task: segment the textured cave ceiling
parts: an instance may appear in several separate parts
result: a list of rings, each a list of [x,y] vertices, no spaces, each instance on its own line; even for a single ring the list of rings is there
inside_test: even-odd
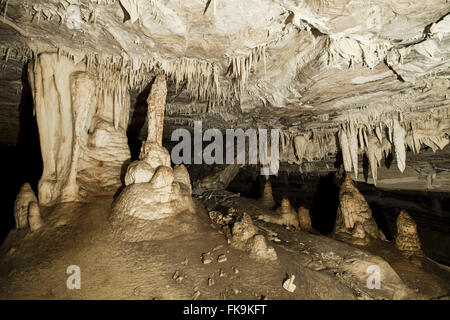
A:
[[[104,86],[113,86],[118,82],[125,83],[132,92],[132,111],[145,118],[145,110],[138,111],[142,96],[155,74],[166,73],[170,85],[166,111],[166,125],[189,126],[195,120],[203,120],[208,127],[264,127],[279,128],[289,135],[335,132],[344,124],[350,121],[376,126],[379,122],[398,115],[413,122],[450,106],[450,4],[449,0],[399,1],[378,0],[366,1],[338,0],[265,0],[191,0],[73,0],[69,1],[47,0],[2,0],[0,26],[1,81],[0,110],[1,141],[15,143],[19,134],[20,104],[27,99],[24,66],[35,54],[51,51],[66,55],[77,61],[83,60],[104,78]],[[79,29],[69,29],[67,23],[70,18],[68,9],[71,4],[81,8],[81,24]],[[421,133],[448,139],[448,124],[438,133]]]

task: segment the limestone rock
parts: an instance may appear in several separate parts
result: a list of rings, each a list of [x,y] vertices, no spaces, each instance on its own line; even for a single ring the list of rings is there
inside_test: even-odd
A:
[[[339,196],[339,204],[334,231],[334,233],[338,239],[354,244],[361,245],[367,245],[371,239],[380,239],[380,232],[372,215],[371,209],[363,196],[354,185],[351,178],[348,174],[341,186]]]
[[[232,227],[232,245],[237,248],[244,249],[247,247],[247,241],[253,237],[257,233],[255,227],[251,218],[248,214],[244,212],[242,216],[236,221],[234,223]]]
[[[309,231],[313,231],[312,224],[309,209],[305,208],[306,207],[300,206],[297,213],[299,222],[299,226],[301,230]]]
[[[43,223],[40,214],[40,210],[39,206],[37,202],[31,202],[29,206],[28,223],[29,223],[30,231],[33,232],[39,230],[43,225]]]
[[[16,226],[18,229],[27,227],[28,223],[28,216],[30,203],[38,201],[29,183],[22,184],[22,186],[16,198],[14,208],[14,214]]]
[[[415,222],[405,210],[401,210],[401,211],[397,218],[397,235],[395,239],[395,244],[398,249],[407,255],[422,255],[421,243],[417,231],[417,226]]]

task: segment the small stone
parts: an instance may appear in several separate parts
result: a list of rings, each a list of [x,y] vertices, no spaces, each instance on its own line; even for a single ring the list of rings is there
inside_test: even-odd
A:
[[[241,293],[241,291],[239,289],[235,288],[232,289],[234,294],[237,295]]]
[[[239,269],[235,267],[232,267],[232,270],[234,274],[238,274],[239,273]]]
[[[172,279],[173,280],[177,279],[179,275],[179,271],[178,270],[173,274]]]
[[[213,252],[218,250],[224,247],[223,246],[222,244],[217,246],[212,250]]]
[[[179,276],[176,278],[176,282],[179,283],[181,283],[184,279],[184,277],[183,276]]]
[[[227,275],[221,268],[219,272],[219,277],[226,277]]]
[[[192,300],[197,300],[200,296],[200,291],[195,291],[192,297]]]
[[[212,278],[208,278],[208,286],[213,286],[215,283],[213,279]]]
[[[293,292],[296,290],[296,285],[293,283],[295,279],[295,277],[296,276],[292,275],[285,280],[283,284],[283,288],[292,293]]]
[[[186,258],[185,259],[181,264],[181,265],[186,266],[188,264],[189,260],[190,259]]]
[[[220,263],[222,263],[227,261],[227,256],[226,258],[225,254],[221,254],[220,256],[219,254],[217,261]]]
[[[205,264],[209,264],[213,262],[211,261],[213,261],[211,256],[209,252],[202,255],[202,263]]]

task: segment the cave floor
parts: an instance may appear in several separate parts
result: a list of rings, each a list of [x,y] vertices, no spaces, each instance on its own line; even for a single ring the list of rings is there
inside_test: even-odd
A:
[[[435,299],[448,297],[450,288],[450,271],[425,258],[418,258],[412,261],[400,256],[390,243],[374,243],[365,251],[320,235],[290,229],[277,225],[254,220],[255,224],[277,252],[278,262],[262,262],[251,259],[246,252],[237,250],[228,245],[225,236],[208,224],[206,211],[199,205],[197,214],[204,216],[205,220],[200,232],[166,240],[154,240],[135,243],[121,242],[113,237],[108,221],[112,197],[102,197],[91,203],[68,203],[41,209],[41,214],[46,227],[33,233],[23,229],[11,231],[0,250],[0,299],[191,299],[196,291],[200,292],[198,299],[382,299],[399,298],[398,292],[406,293],[402,298]],[[366,289],[367,274],[360,267],[380,260],[375,252],[389,263],[408,287],[402,286],[387,264],[381,268],[387,272],[386,281],[393,280],[378,290]],[[69,290],[65,284],[69,276],[66,272],[69,265],[78,265],[81,271],[81,289]],[[257,216],[259,210],[248,210],[257,202],[249,199],[239,198],[235,205]],[[297,289],[292,293],[281,287],[288,274],[297,276],[295,282]],[[203,264],[201,258],[205,252],[211,252],[214,259],[211,264]],[[219,264],[216,258],[221,254],[225,254],[228,260]],[[179,283],[172,278],[177,271],[184,279]],[[213,286],[208,285],[208,278],[215,280]],[[364,262],[358,265],[355,261]]]

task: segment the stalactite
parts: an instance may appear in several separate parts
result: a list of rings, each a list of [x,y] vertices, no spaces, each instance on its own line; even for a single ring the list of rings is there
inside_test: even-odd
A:
[[[405,170],[406,166],[406,157],[405,138],[406,132],[400,124],[395,118],[394,120],[393,135],[393,139],[395,150],[396,155],[397,165],[400,171],[402,172]]]
[[[350,126],[348,138],[349,148],[351,159],[352,165],[354,170],[355,178],[357,178],[358,174],[358,140],[356,132],[352,125]]]
[[[345,130],[341,129],[338,134],[338,137],[342,154],[344,166],[345,171],[350,172],[352,169],[352,162],[349,143],[347,134]]]

